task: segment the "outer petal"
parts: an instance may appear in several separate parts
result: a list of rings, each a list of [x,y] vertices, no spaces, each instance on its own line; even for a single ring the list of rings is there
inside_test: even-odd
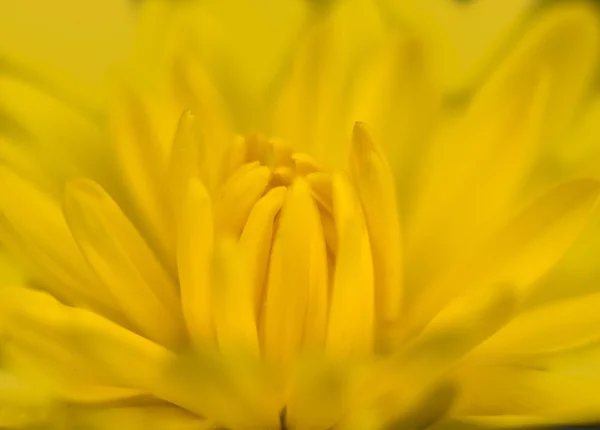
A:
[[[600,351],[596,348],[591,350],[580,350],[567,354],[538,357],[516,361],[484,360],[465,362],[458,370],[457,377],[461,380],[462,396],[455,411],[456,416],[468,422],[501,428],[546,425],[583,424],[597,421],[600,417],[600,375],[597,365]]]
[[[100,80],[112,62],[120,58],[125,52],[133,21],[133,8],[131,2],[123,0],[92,1],[83,3],[75,0],[62,0],[50,2],[42,2],[35,0],[24,0],[16,2],[3,2],[0,6],[0,52],[42,65],[49,65],[90,82],[96,82]]]
[[[448,0],[413,0],[405,1],[379,0],[383,10],[390,15],[395,22],[410,27],[426,40],[433,62],[433,72],[438,83],[448,92],[456,92],[471,88],[498,55],[500,50],[505,46],[523,18],[537,2],[516,0],[490,0],[483,2],[459,2]]]
[[[270,129],[270,133],[290,141],[294,146],[310,153],[324,163],[338,165],[345,160],[348,149],[347,136],[351,129],[352,122],[347,122],[347,105],[350,100],[349,89],[360,60],[374,45],[382,35],[383,27],[378,11],[371,2],[362,0],[336,2],[328,13],[318,17],[306,31],[298,51],[287,68],[283,69],[283,79],[281,88],[274,100]]]
[[[418,182],[422,186],[414,192],[419,198],[418,204],[407,222],[407,265],[413,273],[407,273],[409,285],[423,285],[430,281],[433,274],[439,274],[450,266],[460,253],[476,245],[510,216],[514,203],[541,153],[550,148],[541,146],[553,140],[574,115],[583,92],[589,82],[598,54],[599,35],[597,17],[591,8],[578,4],[556,6],[543,16],[475,97],[465,115],[433,144],[429,155],[422,167],[422,175]],[[575,50],[561,49],[566,40],[579,48]],[[535,192],[539,192],[539,183]]]
[[[418,326],[424,323],[442,307],[447,300],[462,291],[480,285],[499,283],[509,283],[519,288],[521,297],[527,297],[532,285],[560,259],[578,236],[588,221],[599,195],[600,185],[597,181],[582,179],[567,182],[556,187],[538,199],[524,211],[496,232],[486,241],[445,276],[425,290],[414,308],[414,319],[412,323]]]

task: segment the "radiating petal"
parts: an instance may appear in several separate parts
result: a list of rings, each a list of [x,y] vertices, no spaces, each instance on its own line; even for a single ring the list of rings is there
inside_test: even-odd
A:
[[[211,304],[211,268],[213,256],[214,240],[214,232],[212,206],[210,198],[205,188],[197,178],[190,178],[186,186],[178,221],[177,252],[178,270],[183,313],[191,339],[196,345],[202,345],[214,339]]]
[[[430,136],[435,129],[440,111],[441,101],[438,91],[431,80],[431,66],[428,62],[422,41],[404,34],[389,36],[389,39],[363,60],[359,68],[357,79],[353,87],[353,94],[345,130],[357,121],[367,124],[374,134],[376,140],[383,150],[394,170],[402,173],[394,175],[395,182],[399,188],[398,196],[403,206],[412,204],[416,171],[427,148]]]
[[[273,224],[275,219],[284,203],[286,197],[287,191],[284,187],[276,187],[270,191],[255,204],[251,211],[239,241],[242,252],[245,254],[248,266],[249,278],[253,284],[255,315],[259,317],[262,304],[273,236]]]
[[[270,179],[271,173],[268,167],[259,165],[259,162],[244,164],[224,185],[220,193],[215,202],[215,207],[214,211],[217,233],[225,235],[230,235],[234,237],[239,237],[250,213],[253,207],[262,195],[266,188]]]
[[[172,82],[174,94],[177,102],[184,108],[188,108],[193,111],[199,128],[202,132],[203,139],[207,142],[205,146],[206,151],[204,155],[207,160],[203,166],[208,170],[204,173],[208,178],[209,189],[214,190],[219,185],[218,180],[225,150],[233,142],[234,134],[234,128],[220,90],[215,84],[211,76],[209,76],[202,63],[195,59],[184,55],[180,55],[174,58],[172,68]]]
[[[72,0],[61,0],[50,3],[41,3],[33,0],[3,3],[0,7],[0,52],[30,61],[35,60],[37,64],[32,70],[48,65],[57,70],[61,69],[74,76],[85,79],[90,83],[99,83],[111,64],[122,59],[128,48],[128,43],[134,19],[134,9],[132,3],[122,0],[92,1],[85,4]]]
[[[595,343],[600,339],[600,315],[598,311],[600,304],[600,293],[596,293],[559,301],[522,312],[513,319],[501,330],[485,343],[477,352],[482,354],[505,355],[519,355],[551,353]]]
[[[243,352],[258,359],[260,355],[257,330],[257,319],[255,313],[253,283],[248,271],[245,256],[239,248],[235,240],[231,238],[225,238],[216,244],[212,270],[212,307],[216,336],[219,347],[223,353],[236,354]]]
[[[244,355],[234,357],[221,355],[213,350],[200,350],[193,354],[182,354],[171,362],[162,380],[162,397],[200,416],[206,416],[219,427],[246,430],[258,428],[277,428],[279,421],[279,397],[275,380],[255,359]]]
[[[0,115],[2,122],[0,133],[8,135],[42,168],[53,191],[62,190],[63,182],[76,176],[86,175],[97,179],[101,179],[114,186],[111,175],[115,174],[110,154],[105,145],[101,130],[93,117],[40,87],[22,78],[0,73]],[[0,153],[5,152],[3,147]]]
[[[447,269],[460,254],[487,236],[491,231],[509,217],[512,206],[542,149],[549,148],[550,144],[540,147],[539,142],[551,142],[560,135],[576,111],[584,90],[588,88],[594,67],[597,61],[599,40],[596,14],[583,4],[567,5],[560,3],[542,17],[478,92],[464,117],[460,118],[450,136],[442,136],[432,147],[429,161],[422,166],[421,188],[417,191],[420,201],[409,227],[408,247],[410,274],[409,284],[421,285],[431,281],[431,273],[437,274]],[[567,46],[578,46],[575,51]]]
[[[333,182],[333,196],[334,216],[336,231],[339,242],[333,284],[327,331],[326,352],[334,357],[361,357],[369,354],[374,346],[375,324],[375,296],[372,253],[363,212],[347,177],[340,173],[334,173]]]
[[[70,406],[67,411],[67,417],[63,420],[72,428],[84,428],[94,430],[111,430],[117,428],[125,428],[133,430],[210,430],[214,428],[214,423],[196,416],[182,409],[166,403],[161,403],[155,400],[141,405],[100,404],[86,407]]]
[[[462,395],[455,414],[464,420],[495,427],[514,427],[547,425],[582,424],[596,421],[599,417],[599,375],[597,369],[599,354],[597,346],[592,349],[577,350],[567,354],[552,354],[546,357],[527,359],[517,361],[489,360],[473,360],[458,368],[457,377],[461,380]]]
[[[336,426],[343,416],[349,412],[350,405],[350,372],[346,363],[324,361],[320,355],[315,358],[302,361],[294,374],[291,384],[291,393],[286,408],[286,421],[292,427],[299,430],[338,428]]]
[[[313,324],[307,320],[325,315],[327,304],[322,302],[323,298],[315,294],[313,290],[322,287],[320,280],[314,277],[315,272],[314,259],[315,246],[324,246],[323,241],[319,244],[316,238],[318,233],[319,225],[317,208],[312,200],[309,186],[304,180],[298,179],[290,186],[279,220],[279,227],[274,240],[260,324],[261,346],[266,359],[287,367],[297,358],[302,346],[305,328]],[[321,332],[320,338],[324,336],[325,325],[321,324],[318,328]]]
[[[526,297],[537,279],[544,274],[561,258],[577,237],[589,219],[600,192],[600,187],[597,181],[589,179],[580,179],[560,184],[538,199],[496,233],[445,277],[425,291],[413,315],[415,319],[412,323],[417,325],[425,323],[430,316],[435,314],[446,301],[456,293],[457,287],[461,289],[496,283],[509,283],[519,288],[521,298]]]
[[[351,81],[351,75],[358,60],[380,37],[382,29],[381,17],[372,3],[360,0],[337,2],[332,6],[332,10],[314,20],[313,24],[306,32],[298,52],[291,63],[284,79],[282,88],[275,101],[270,133],[285,139],[295,147],[315,156],[326,165],[338,165],[348,150],[346,137],[343,132],[347,118],[344,111],[345,101],[349,101],[350,93],[346,90]]]
[[[47,425],[48,421],[56,416],[56,404],[50,396],[42,390],[20,379],[14,375],[4,370],[0,374],[0,406],[3,412],[0,416],[0,426],[9,429],[34,427],[38,425]]]
[[[183,8],[178,25],[185,29],[190,51],[201,60],[224,93],[227,106],[240,130],[246,132],[254,131],[255,126],[264,126],[265,105],[275,86],[280,82],[282,65],[287,62],[309,20],[314,17],[307,2],[302,0],[290,0],[283,2],[275,0],[228,0],[220,1],[188,2],[187,9]]]
[[[180,311],[180,302],[174,282],[138,232],[116,204],[99,185],[87,180],[78,180],[69,183],[65,195],[65,213],[72,232],[82,252],[98,277],[139,332],[151,339],[170,346],[178,345],[182,341],[183,327]]]
[[[376,314],[376,320],[381,328],[399,323],[400,311],[402,304],[402,273],[403,267],[399,219],[393,175],[390,167],[380,148],[376,146],[365,127],[361,123],[357,123],[354,128],[351,158],[352,178],[357,188],[357,193],[361,201],[368,230],[373,261]]]
[[[0,228],[2,244],[32,270],[33,277],[40,280],[46,288],[58,297],[71,304],[89,306],[112,317],[122,315],[116,307],[111,296],[102,287],[86,262],[82,257],[70,232],[56,200],[10,170],[5,167],[0,169],[0,181],[4,190],[0,197]],[[38,217],[41,212],[44,216]]]
[[[17,287],[5,287],[0,289],[2,310],[2,337],[16,346],[33,354],[31,357],[44,357],[43,365],[49,370],[69,377],[67,382],[77,378],[84,382],[96,385],[136,388],[148,392],[153,392],[164,365],[170,356],[167,350],[156,344],[127,330],[120,326],[89,311],[62,305],[46,293]],[[70,369],[70,373],[65,373],[66,369]]]
[[[168,168],[169,148],[165,148],[165,143],[158,138],[157,125],[150,116],[151,102],[124,88],[118,95],[110,112],[109,122],[114,141],[114,148],[125,177],[125,185],[134,200],[134,206],[141,220],[140,224],[149,235],[153,248],[159,252],[166,260],[169,265],[169,269],[174,267],[175,256],[171,215],[167,205],[168,199],[166,194],[167,190],[166,180]]]

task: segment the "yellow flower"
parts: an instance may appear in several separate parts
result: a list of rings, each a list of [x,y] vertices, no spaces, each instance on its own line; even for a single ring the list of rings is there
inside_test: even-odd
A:
[[[420,428],[468,423],[488,426],[541,425],[591,421],[599,417],[597,356],[599,292],[534,306],[529,301],[541,278],[557,263],[587,224],[600,192],[598,180],[572,177],[562,183],[535,172],[549,145],[568,129],[595,72],[600,35],[597,12],[587,3],[558,4],[539,16],[465,106],[446,105],[432,76],[427,46],[416,33],[388,29],[374,1],[348,0],[314,11],[302,3],[276,2],[281,20],[272,21],[253,2],[232,1],[244,19],[228,15],[239,31],[227,36],[228,23],[219,3],[181,5],[174,10],[160,2],[148,2],[142,10],[133,60],[113,75],[115,99],[100,118],[50,95],[43,116],[13,108],[6,117],[18,119],[26,132],[52,130],[55,143],[61,135],[109,136],[111,145],[101,161],[102,146],[87,143],[41,163],[35,152],[2,145],[5,162],[0,169],[0,239],[4,247],[22,261],[30,276],[25,284],[0,288],[0,331],[3,365],[35,388],[0,390],[9,405],[38,405],[20,415],[0,414],[0,425],[13,426],[44,422],[54,426],[94,428],[359,429]],[[7,106],[40,99],[39,89],[11,81],[6,82]],[[72,127],[34,128],[59,108],[68,109]],[[12,140],[24,136],[9,130]]]

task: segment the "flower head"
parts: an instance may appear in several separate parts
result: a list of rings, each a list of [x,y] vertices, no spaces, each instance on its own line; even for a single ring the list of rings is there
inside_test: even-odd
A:
[[[31,158],[9,153],[0,171],[0,240],[23,263],[29,276],[23,285],[0,288],[0,322],[4,365],[37,387],[37,405],[50,396],[52,407],[41,419],[97,428],[120,427],[263,429],[356,429],[421,428],[455,422],[498,425],[538,425],[596,418],[597,398],[592,388],[580,394],[581,379],[598,373],[589,359],[599,335],[596,294],[528,308],[533,287],[557,263],[588,221],[600,192],[600,184],[592,178],[571,178],[550,184],[534,171],[543,149],[565,129],[580,103],[596,64],[599,34],[596,12],[587,5],[558,6],[543,16],[465,106],[445,104],[428,74],[426,45],[416,36],[391,36],[372,2],[345,2],[312,16],[286,61],[273,54],[271,65],[241,85],[227,60],[218,61],[194,35],[171,28],[151,73],[141,75],[139,65],[116,73],[114,101],[101,121],[75,111],[78,127],[103,131],[112,144],[104,162],[90,169],[80,161],[94,159],[90,146],[68,162],[28,164]],[[557,50],[565,37],[578,48]],[[241,94],[256,105],[254,112],[240,98]]]

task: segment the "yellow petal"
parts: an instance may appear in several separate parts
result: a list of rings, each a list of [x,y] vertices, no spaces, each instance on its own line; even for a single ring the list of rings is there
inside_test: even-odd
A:
[[[2,130],[23,144],[28,150],[37,153],[37,162],[44,168],[55,191],[62,189],[63,182],[75,175],[85,174],[97,178],[109,180],[110,176],[107,172],[113,173],[106,151],[101,144],[101,130],[90,115],[72,106],[35,85],[15,77],[0,74],[0,111],[8,124],[12,123],[13,130],[9,129]]]
[[[594,5],[587,2],[576,2],[558,3],[549,7],[519,44],[512,55],[506,61],[506,70],[519,65],[527,70],[544,69],[549,71],[552,84],[548,110],[545,115],[544,137],[551,137],[563,131],[563,127],[569,123],[576,111],[577,105],[592,83],[600,52],[600,22],[598,13]],[[571,49],[574,45],[578,49]]]
[[[196,118],[191,111],[187,111],[181,116],[174,139],[171,154],[168,173],[169,183],[169,195],[176,213],[180,208],[189,178],[196,177],[201,178],[206,187],[208,176],[206,170],[206,161],[204,140],[199,129]]]
[[[105,405],[101,404],[94,407],[78,407],[78,405],[70,406],[67,411],[68,417],[63,420],[70,428],[84,428],[92,430],[110,430],[116,428],[126,428],[132,430],[209,430],[214,428],[214,423],[196,416],[182,409],[166,403],[163,404],[150,400],[147,405],[125,405],[111,404]]]
[[[245,224],[252,208],[262,195],[268,184],[270,176],[269,168],[265,166],[260,166],[258,162],[245,164],[229,180],[224,186],[219,197],[215,203],[215,223],[219,234],[230,235],[237,238],[242,232]]]
[[[376,304],[376,319],[380,325],[397,323],[400,316],[400,312],[402,296],[402,261],[399,212],[396,203],[396,194],[392,172],[380,149],[376,147],[367,131],[361,123],[357,123],[354,128],[352,155],[353,178],[356,184],[364,213],[368,230],[373,260],[373,264]]]
[[[478,352],[483,354],[510,355],[549,353],[578,347],[596,342],[600,337],[600,316],[598,310],[600,302],[600,294],[596,293],[552,303],[529,310],[523,312],[510,321],[507,325],[484,344]]]
[[[472,292],[456,299],[441,311],[427,326],[422,333],[407,345],[405,352],[399,351],[395,360],[399,360],[404,364],[398,367],[398,372],[406,378],[414,378],[422,384],[427,381],[431,381],[442,374],[467,353],[494,334],[499,329],[504,326],[514,314],[518,302],[513,288],[505,286],[494,286]]]
[[[287,191],[285,187],[276,187],[270,191],[256,203],[249,215],[248,220],[241,235],[239,243],[242,251],[245,255],[248,265],[248,275],[253,284],[255,314],[258,318],[265,288],[265,282],[270,255],[273,235],[273,224],[276,217],[284,203]]]
[[[156,344],[127,330],[116,324],[89,311],[62,305],[46,293],[15,287],[6,287],[0,290],[2,297],[2,335],[8,337],[12,343],[39,356],[46,357],[44,364],[52,371],[63,372],[67,367],[71,369],[70,376],[102,385],[135,388],[148,392],[154,392],[158,378],[161,374],[164,365],[170,358],[168,351]]]
[[[52,418],[56,416],[56,405],[48,394],[7,372],[3,370],[0,374],[0,406],[2,407],[3,413],[0,418],[0,426],[7,428],[25,428],[46,424]]]
[[[242,351],[251,356],[260,357],[257,331],[257,320],[255,314],[253,283],[249,275],[246,264],[245,257],[234,240],[229,237],[217,243],[213,264],[212,295],[212,306],[216,335],[220,350],[226,353],[238,353]]]
[[[79,251],[57,203],[51,196],[41,191],[5,167],[0,172],[0,179],[4,191],[0,197],[0,205],[3,214],[0,218],[0,228],[2,243],[32,269],[33,276],[41,280],[42,285],[58,297],[74,305],[88,305],[99,311],[112,316],[122,315],[112,300],[112,298],[101,286]],[[45,215],[42,217],[36,216],[41,213]]]
[[[326,348],[329,354],[336,356],[360,356],[371,353],[374,343],[375,294],[373,280],[372,258],[368,235],[362,211],[348,179],[340,173],[335,173],[333,181],[333,194],[334,216],[339,243],[331,299]]]
[[[182,11],[180,25],[185,27],[188,32],[194,54],[205,64],[229,103],[228,107],[241,131],[247,132],[257,126],[262,127],[264,119],[264,105],[274,83],[281,79],[278,73],[297,43],[297,39],[305,28],[307,20],[311,18],[308,1],[294,0],[283,2],[272,0],[231,0],[221,1],[190,2],[186,11]],[[230,13],[233,8],[237,13]]]
[[[261,344],[266,358],[282,365],[286,366],[297,357],[301,349],[309,311],[312,316],[323,314],[317,309],[326,309],[327,304],[315,300],[314,289],[322,285],[318,278],[314,278],[315,271],[313,254],[319,227],[317,210],[311,197],[309,185],[303,179],[297,179],[289,189],[280,217],[278,230],[273,245],[260,326]],[[324,333],[325,325],[313,328]]]
[[[133,5],[123,0],[111,0],[104,2],[92,2],[85,5],[73,0],[62,0],[49,4],[27,0],[17,3],[3,3],[0,7],[0,51],[31,61],[35,60],[36,65],[31,70],[40,70],[44,65],[51,66],[56,70],[65,70],[68,74],[95,84],[101,81],[109,67],[115,62],[121,59],[127,51],[129,38],[135,15]]]
[[[74,236],[86,259],[134,326],[147,337],[167,345],[174,346],[182,340],[183,326],[180,311],[180,302],[175,284],[135,228],[118,207],[99,185],[87,180],[77,180],[68,185],[65,195],[65,213]]]
[[[350,96],[347,87],[355,70],[358,58],[374,45],[381,33],[382,25],[376,8],[371,2],[353,1],[335,2],[330,12],[318,16],[305,34],[297,55],[293,59],[289,67],[284,70],[283,86],[274,104],[270,133],[291,142],[293,146],[311,154],[327,165],[338,165],[349,148],[343,144],[347,141],[343,132],[346,118],[343,106]]]
[[[440,107],[440,96],[431,79],[431,65],[427,62],[425,49],[421,40],[403,34],[399,36],[389,35],[386,42],[364,60],[354,85],[354,93],[345,130],[357,121],[367,124],[396,172],[403,172],[394,178],[405,202],[413,197],[409,195],[414,188],[414,176],[425,149]]]
[[[600,380],[597,370],[598,351],[597,347],[590,350],[577,350],[570,354],[554,354],[542,359],[512,361],[471,361],[460,367],[458,376],[461,381],[462,395],[456,410],[457,416],[462,416],[466,420],[495,426],[521,427],[527,425],[561,425],[565,423],[580,424],[596,421],[599,417],[598,384]]]
[[[549,8],[509,56],[498,68],[477,94],[467,114],[453,136],[433,145],[430,162],[434,164],[424,166],[422,184],[430,183],[430,188],[417,191],[423,205],[415,216],[416,225],[409,228],[409,255],[413,256],[406,266],[420,270],[410,282],[419,286],[429,281],[428,273],[439,273],[447,268],[460,251],[482,239],[509,215],[511,199],[520,187],[539,151],[538,142],[551,142],[561,135],[576,112],[582,96],[590,81],[597,58],[599,41],[598,18],[591,6],[581,2],[561,3]],[[429,217],[429,221],[421,220],[420,216]],[[578,46],[574,50],[567,46]],[[542,149],[552,147],[546,144]]]
[[[422,169],[422,187],[418,189],[419,199],[410,229],[408,254],[412,257],[407,267],[417,268],[411,282],[418,284],[427,283],[431,273],[438,273],[445,270],[471,248],[477,246],[507,219],[518,191],[522,188],[539,153],[545,114],[549,107],[549,96],[552,83],[550,75],[545,71],[529,71],[520,67],[494,76],[487,85],[482,88],[451,135],[442,137],[434,143],[430,155]],[[431,258],[437,253],[437,258]]]
[[[286,422],[289,426],[299,430],[337,428],[336,424],[339,422],[350,406],[349,399],[349,386],[350,376],[345,365],[337,362],[323,362],[320,356],[317,361],[306,360],[301,363],[295,373],[291,385],[291,394],[286,406]]]
[[[161,382],[163,390],[162,397],[200,416],[206,417],[218,427],[251,430],[257,428],[278,428],[279,420],[279,408],[274,379],[261,366],[255,359],[242,354],[234,357],[221,355],[213,350],[200,350],[192,354],[183,354],[172,360]]]
[[[451,410],[459,394],[459,388],[453,383],[445,382],[441,382],[426,392],[405,408],[407,409],[398,415],[398,411],[393,411],[391,428],[399,428],[417,430],[429,428],[434,424],[442,420]]]
[[[168,166],[168,153],[158,137],[157,126],[151,119],[149,101],[136,95],[132,91],[122,90],[111,110],[110,125],[118,160],[121,164],[127,186],[134,201],[134,206],[140,215],[140,225],[147,230],[154,249],[161,253],[171,268],[175,266],[174,262],[175,256],[170,213],[168,203],[166,181]]]
[[[52,346],[41,337],[30,336],[33,333],[20,330],[9,334],[3,341],[3,365],[16,375],[27,381],[31,381],[35,386],[43,389],[62,400],[79,404],[94,404],[106,402],[134,401],[148,395],[137,389],[109,386],[115,382],[106,380],[104,376],[88,369],[84,364],[80,362],[80,358],[60,347],[56,344]],[[53,332],[53,343],[57,335]],[[49,336],[46,331],[41,336]]]
[[[493,283],[508,283],[517,287],[522,298],[527,295],[534,282],[560,259],[578,236],[591,214],[600,193],[600,187],[597,181],[589,179],[580,179],[560,184],[539,198],[504,227],[500,229],[486,242],[460,264],[447,277],[426,290],[419,303],[419,308],[415,310],[415,324],[422,324],[444,304],[456,291],[456,286],[471,287]]]
[[[177,251],[178,268],[182,306],[184,316],[192,341],[199,345],[209,342],[214,338],[211,316],[211,278],[210,273],[213,255],[214,238],[212,209],[211,200],[205,188],[197,178],[190,178],[187,184],[178,222]]]
[[[207,143],[206,148],[206,156],[209,161],[206,165],[209,182],[209,186],[214,190],[225,149],[233,140],[233,129],[225,104],[220,93],[211,78],[197,60],[183,56],[175,59],[173,67],[173,83],[176,94],[181,105],[191,109],[194,113],[199,127],[202,131],[203,137]]]

